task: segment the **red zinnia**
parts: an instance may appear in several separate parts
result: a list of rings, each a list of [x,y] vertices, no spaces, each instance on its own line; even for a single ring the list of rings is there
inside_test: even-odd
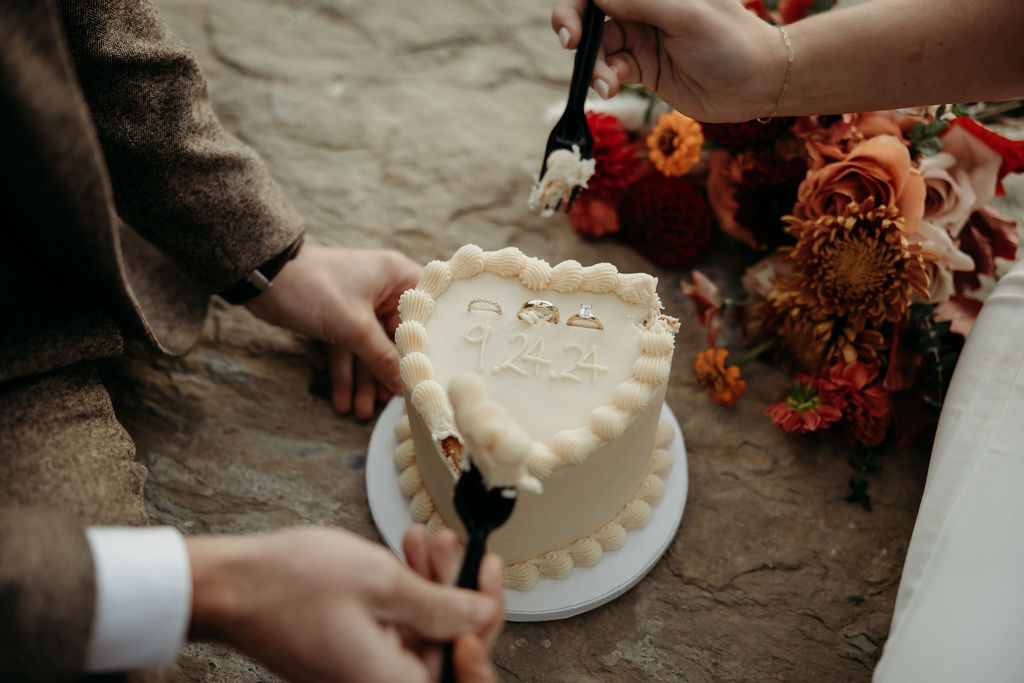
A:
[[[779,0],[778,8],[783,24],[789,24],[802,19],[812,13],[818,3],[817,0]],[[825,9],[829,8],[836,3],[837,0],[833,0]]]
[[[588,182],[586,189],[581,192],[581,198],[585,195],[600,199],[614,206],[624,192],[633,182],[637,159],[636,146],[630,138],[628,131],[616,116],[604,113],[588,111],[586,117],[594,142],[592,154],[596,163],[595,172]]]
[[[968,116],[960,116],[952,120],[951,126],[942,133],[948,132],[953,126],[960,126],[972,135],[983,142],[1001,156],[1003,160],[999,172],[997,186],[997,197],[1006,193],[1001,184],[1003,178],[1010,173],[1018,173],[1024,170],[1024,140],[1011,140],[995,132]]]
[[[790,388],[788,397],[783,401],[772,405],[765,411],[775,426],[788,432],[801,434],[826,429],[842,417],[840,410],[826,402],[815,390],[808,376],[800,376]]]
[[[763,0],[745,0],[744,4],[744,8],[756,14],[760,18],[766,21],[771,21],[772,19],[771,15]]]
[[[572,228],[576,233],[589,238],[595,238],[619,232],[619,219],[617,205],[610,203],[599,197],[582,191],[568,214],[568,218]]]
[[[841,361],[827,369],[817,382],[817,389],[823,400],[842,409],[843,423],[838,425],[840,438],[849,445],[877,446],[883,441],[892,418],[892,404],[889,392],[883,387],[878,366],[857,361],[849,363]]]
[[[621,228],[625,241],[654,263],[662,267],[679,270],[691,266],[701,259],[710,243],[713,221],[712,213],[704,192],[688,177],[667,177],[655,171],[638,181],[623,198],[620,207]]]

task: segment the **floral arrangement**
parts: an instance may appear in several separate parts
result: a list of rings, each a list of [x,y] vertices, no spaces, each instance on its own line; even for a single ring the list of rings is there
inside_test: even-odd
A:
[[[1024,142],[1011,141],[986,128],[960,106],[773,120],[768,123],[702,124],[668,108],[650,93],[634,90],[586,113],[594,138],[595,174],[568,215],[573,230],[586,238],[621,238],[662,268],[689,269],[703,261],[716,228],[751,260],[737,286],[719,286],[698,269],[682,285],[707,333],[707,347],[694,362],[695,377],[716,403],[733,406],[746,390],[740,366],[759,356],[790,374],[792,382],[766,410],[766,419],[787,432],[831,438],[855,448],[851,462],[863,472],[872,468],[872,449],[885,443],[903,447],[932,432],[958,353],[997,271],[997,259],[1015,259],[1018,242],[1016,223],[988,206],[1007,174],[1024,170]],[[768,8],[759,0],[747,7],[777,21],[782,8],[791,20],[824,3],[782,1]],[[725,322],[749,349],[735,360],[718,341]],[[864,480],[853,477],[851,500],[870,506]]]

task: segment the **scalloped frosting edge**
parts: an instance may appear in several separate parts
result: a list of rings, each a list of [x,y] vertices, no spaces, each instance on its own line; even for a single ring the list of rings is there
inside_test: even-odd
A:
[[[417,286],[401,294],[398,306],[401,321],[394,338],[399,351],[401,377],[412,402],[430,430],[432,439],[437,442],[458,434],[451,404],[443,388],[435,381],[432,363],[425,353],[427,334],[424,325],[433,313],[435,300],[446,292],[453,280],[472,278],[484,272],[516,279],[533,292],[548,288],[561,293],[581,291],[615,294],[622,301],[646,311],[645,328],[640,340],[641,353],[633,365],[631,377],[618,385],[614,393],[614,405],[595,407],[586,426],[560,431],[553,436],[549,444],[534,443],[525,468],[529,475],[541,480],[562,466],[582,463],[589,454],[607,442],[617,439],[639,413],[647,407],[669,375],[679,320],[661,313],[661,303],[656,291],[657,279],[646,273],[621,274],[610,262],[585,267],[575,260],[566,260],[552,267],[542,259],[527,256],[514,246],[487,252],[472,243],[462,246],[448,261],[431,261],[425,267]]]
[[[600,561],[605,551],[616,550],[624,545],[628,531],[641,528],[649,522],[654,506],[665,494],[665,478],[673,466],[673,457],[667,448],[674,436],[674,429],[667,421],[659,420],[646,474],[634,493],[612,520],[593,533],[582,537],[563,547],[548,551],[534,558],[504,566],[503,583],[506,588],[523,591],[531,590],[541,578],[559,579],[567,577],[576,566],[591,566]],[[434,504],[432,497],[424,485],[415,460],[413,441],[407,413],[402,415],[395,427],[395,435],[399,443],[394,454],[394,465],[400,470],[399,487],[403,495],[410,500],[410,514],[415,522],[425,524],[431,536],[447,526]]]

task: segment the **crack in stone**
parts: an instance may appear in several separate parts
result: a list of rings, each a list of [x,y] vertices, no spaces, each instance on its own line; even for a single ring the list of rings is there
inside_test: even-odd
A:
[[[494,662],[494,666],[499,670],[508,674],[512,676],[517,680],[522,680],[522,677],[518,675],[515,671],[508,667],[503,665],[498,662]]]
[[[510,195],[502,195],[502,196],[484,203],[457,208],[450,213],[447,224],[450,225],[467,216],[496,209],[508,208],[511,202]]]
[[[211,56],[230,70],[240,75],[267,82],[281,82],[278,78],[270,74],[258,71],[230,57],[219,47],[217,39],[217,31],[214,25],[212,11],[206,11],[203,18],[203,29]]]

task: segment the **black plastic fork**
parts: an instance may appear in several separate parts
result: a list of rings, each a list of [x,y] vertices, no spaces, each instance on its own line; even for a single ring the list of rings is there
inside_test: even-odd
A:
[[[582,159],[592,158],[593,140],[585,115],[584,105],[601,41],[605,16],[592,0],[587,3],[583,17],[582,35],[576,52],[566,108],[549,135],[539,178],[543,179],[547,168],[547,160],[552,152],[560,149],[571,150],[574,146],[578,148]],[[565,208],[566,212],[570,211],[581,188],[578,186],[573,188]],[[559,200],[553,210],[559,211],[563,200]]]
[[[489,488],[477,468],[473,467],[470,459],[455,486],[453,498],[456,510],[465,527],[468,535],[465,554],[457,585],[464,588],[477,589],[479,568],[486,549],[486,541],[489,534],[507,521],[515,505],[517,491],[515,487],[499,487]],[[446,643],[443,649],[442,683],[454,683],[453,643]]]

